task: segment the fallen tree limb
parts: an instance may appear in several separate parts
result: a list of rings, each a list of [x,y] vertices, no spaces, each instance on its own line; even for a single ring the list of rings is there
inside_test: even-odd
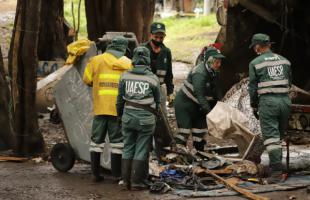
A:
[[[223,178],[219,176],[207,169],[205,169],[205,172],[222,182],[228,187],[234,190],[250,199],[257,200],[269,200],[269,198],[261,196],[254,194],[247,190],[239,187],[233,184],[232,183],[227,181]]]

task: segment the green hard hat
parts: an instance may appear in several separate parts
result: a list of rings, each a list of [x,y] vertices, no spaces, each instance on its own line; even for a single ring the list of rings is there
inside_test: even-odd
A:
[[[143,46],[139,46],[134,49],[132,61],[133,65],[150,65],[150,53],[149,49]]]
[[[121,36],[117,36],[113,38],[111,42],[107,47],[107,52],[109,52],[118,57],[125,55],[127,46],[128,46],[128,41],[125,37]]]
[[[221,59],[226,57],[220,52],[220,50],[213,47],[208,47],[205,52],[204,56],[205,60],[206,60],[211,56],[215,58],[219,58]]]
[[[251,48],[257,44],[271,44],[274,42],[270,42],[270,37],[266,34],[260,33],[256,33],[258,34],[255,34],[252,36],[251,43],[249,47],[250,48]]]
[[[165,25],[163,23],[157,22],[153,22],[151,25],[151,32],[152,34],[159,33],[159,32],[164,33],[166,32]]]

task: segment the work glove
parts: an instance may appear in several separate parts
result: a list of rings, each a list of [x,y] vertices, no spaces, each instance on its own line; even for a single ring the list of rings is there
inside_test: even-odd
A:
[[[207,115],[210,111],[210,107],[208,106],[202,106],[204,107],[200,107],[200,112],[205,115]]]
[[[253,113],[256,119],[259,120],[259,116],[258,109],[257,108],[253,108]]]
[[[174,94],[171,94],[167,96],[168,106],[169,107],[173,107],[173,103],[175,98]]]
[[[257,103],[255,103],[251,102],[250,105],[254,110],[254,108],[257,109],[258,107]]]

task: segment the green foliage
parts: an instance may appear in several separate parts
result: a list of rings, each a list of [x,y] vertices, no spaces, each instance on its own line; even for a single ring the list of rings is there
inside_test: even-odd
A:
[[[190,63],[194,62],[202,47],[211,43],[215,41],[218,32],[220,28],[216,21],[216,16],[213,14],[208,16],[203,16],[195,18],[194,17],[188,18],[180,18],[172,17],[159,20],[166,25],[166,34],[165,43],[172,51],[172,55],[174,60]]]
[[[71,8],[71,2],[73,2],[74,8],[74,12],[76,28],[77,28],[78,20],[78,8],[79,0],[64,0],[64,14],[66,19],[72,26],[73,28],[73,20]],[[85,7],[85,0],[81,0],[80,17],[80,23],[79,38],[86,38],[87,36],[86,18]]]
[[[219,30],[219,26],[217,25],[216,18],[214,14],[208,16],[194,17],[180,17],[182,18],[173,17],[157,20],[158,21],[163,22],[166,26],[167,32],[167,36],[165,40],[165,44],[172,50],[173,58],[175,60],[191,63],[193,63],[196,57],[199,53],[202,47],[212,42],[216,39],[217,34]],[[65,17],[73,27],[73,21],[71,11],[71,2],[75,3],[74,4],[74,12],[76,24],[77,27],[78,7],[79,0],[64,0],[64,11]],[[87,37],[86,19],[85,10],[85,0],[82,0],[81,5],[81,10],[80,27],[79,38]]]

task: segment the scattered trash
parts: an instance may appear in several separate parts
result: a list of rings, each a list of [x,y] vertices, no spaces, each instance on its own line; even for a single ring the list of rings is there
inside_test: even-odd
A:
[[[292,195],[293,196],[289,196],[289,200],[293,200],[297,199],[296,196]]]
[[[217,138],[222,139],[230,139],[234,140],[238,147],[239,153],[239,158],[235,158],[243,161],[244,159],[251,160],[256,163],[260,163],[260,157],[263,152],[263,146],[260,135],[253,133],[250,129],[249,121],[247,117],[243,113],[237,109],[223,102],[217,102],[216,106],[212,110],[207,116],[207,121],[209,134]],[[258,143],[262,144],[261,145],[259,151],[253,151]]]
[[[222,166],[221,163],[222,162],[218,159],[214,157],[215,158],[211,158],[211,159],[206,161],[202,161],[202,167],[209,169],[215,169]]]
[[[33,158],[32,161],[34,161],[36,163],[41,163],[45,161],[41,158],[43,157],[35,157],[37,158]]]
[[[243,160],[233,164],[227,167],[227,169],[231,169],[232,170],[234,174],[244,174],[255,175],[259,172],[258,171],[256,164],[252,162],[247,160]]]
[[[163,194],[166,193],[172,189],[167,183],[158,181],[151,185],[150,190],[151,193],[159,194]]]

